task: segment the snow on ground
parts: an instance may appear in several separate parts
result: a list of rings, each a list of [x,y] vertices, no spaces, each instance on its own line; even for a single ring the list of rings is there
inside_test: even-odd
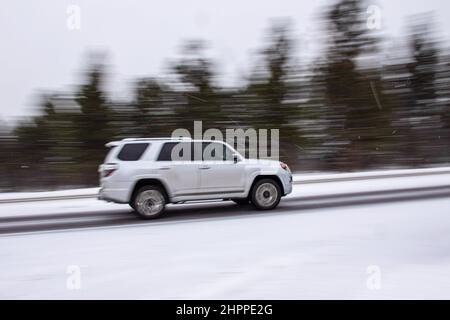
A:
[[[397,178],[385,178],[364,180],[327,182],[325,183],[308,183],[302,184],[300,180],[298,184],[294,185],[294,189],[290,197],[305,196],[315,196],[330,195],[347,194],[363,192],[379,191],[420,188],[444,186],[450,185],[450,173],[443,173],[438,175],[413,176]]]
[[[83,188],[81,189],[72,189],[56,191],[32,192],[12,192],[0,193],[0,200],[2,201],[23,199],[30,198],[49,198],[53,197],[76,196],[82,196],[97,195],[99,188]]]
[[[30,202],[12,203],[0,203],[0,219],[13,216],[47,215],[66,213],[86,213],[87,216],[91,213],[105,211],[116,212],[130,209],[129,205],[109,203],[92,198],[89,199],[75,199],[65,200],[43,201]]]
[[[223,219],[161,223],[106,229],[91,229],[5,236],[0,236],[0,299],[60,298],[65,299],[121,298],[130,299],[231,299],[366,298],[383,299],[402,298],[413,299],[450,298],[450,198],[435,200],[393,203],[356,207],[334,208],[227,217]],[[71,276],[65,272],[70,265],[79,266],[81,273],[81,289],[69,290],[66,283]],[[380,269],[380,289],[366,285],[374,275],[366,272]]]
[[[369,171],[356,172],[344,173],[330,173],[322,172],[306,174],[302,173],[298,174],[294,174],[294,181],[312,181],[320,179],[322,180],[329,179],[354,179],[371,177],[375,178],[380,177],[408,175],[415,176],[426,174],[433,174],[450,173],[450,167],[436,167],[434,168],[410,169],[381,170]]]

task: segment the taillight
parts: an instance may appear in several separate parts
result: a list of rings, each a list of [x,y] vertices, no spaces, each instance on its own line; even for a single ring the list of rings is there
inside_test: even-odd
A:
[[[116,170],[117,169],[111,169],[107,170],[104,170],[103,173],[103,177],[108,177],[112,175]]]
[[[101,177],[103,178],[111,176],[118,168],[118,165],[116,164],[103,164],[105,165],[101,165],[100,168]]]

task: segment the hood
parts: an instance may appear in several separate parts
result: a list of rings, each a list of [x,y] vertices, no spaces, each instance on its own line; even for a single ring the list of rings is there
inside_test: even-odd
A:
[[[261,165],[279,167],[280,165],[280,161],[276,160],[262,159],[244,159],[243,161],[248,164],[257,164]]]

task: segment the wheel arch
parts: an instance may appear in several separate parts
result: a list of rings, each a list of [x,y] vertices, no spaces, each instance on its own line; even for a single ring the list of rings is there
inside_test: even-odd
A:
[[[133,202],[138,190],[144,186],[150,185],[154,185],[159,187],[164,191],[164,195],[167,203],[171,202],[170,201],[170,198],[168,190],[169,190],[166,185],[162,180],[154,178],[143,178],[141,179],[140,179],[135,183],[130,196],[129,199],[129,203]]]
[[[281,180],[277,175],[267,174],[260,174],[256,176],[255,176],[250,187],[248,194],[249,197],[251,193],[255,184],[259,181],[265,179],[271,179],[275,181],[278,185],[283,195],[285,191]]]

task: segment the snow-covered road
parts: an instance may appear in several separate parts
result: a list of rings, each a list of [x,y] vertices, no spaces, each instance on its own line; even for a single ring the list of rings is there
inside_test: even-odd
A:
[[[282,201],[279,210],[263,213],[240,207],[228,202],[174,206],[164,220],[146,222],[135,221],[126,207],[100,203],[93,199],[54,201],[31,203],[0,204],[0,228],[10,231],[0,236],[0,298],[87,299],[95,298],[156,299],[227,299],[372,298],[450,298],[450,177],[446,175],[427,177],[379,179],[375,181],[333,182],[296,186],[295,193]]]

